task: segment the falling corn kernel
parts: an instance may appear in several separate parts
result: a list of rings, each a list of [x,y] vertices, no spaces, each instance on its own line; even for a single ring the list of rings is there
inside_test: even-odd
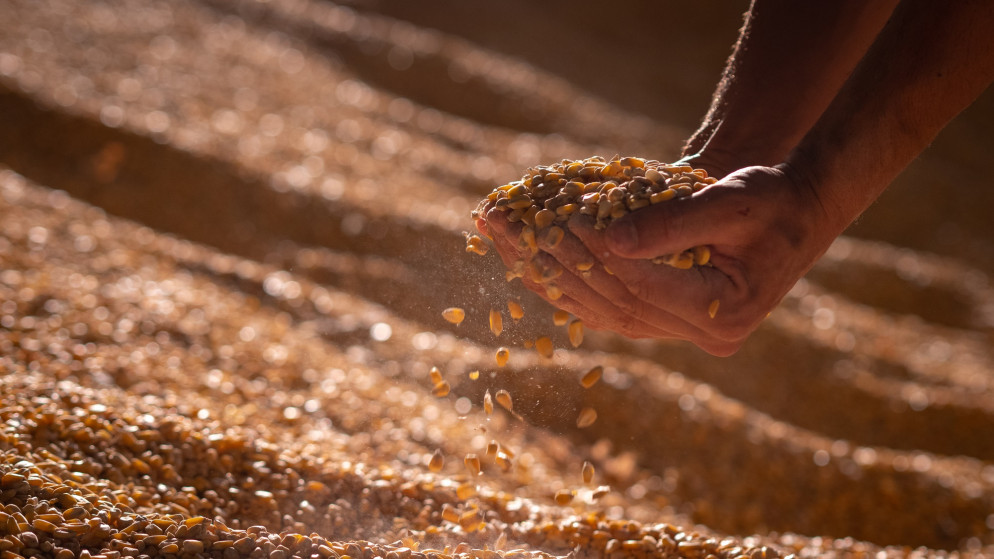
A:
[[[461,308],[456,307],[452,307],[444,310],[442,313],[443,318],[450,323],[458,325],[464,320],[465,316],[465,311]]]
[[[542,357],[549,358],[553,357],[553,345],[551,340],[548,336],[544,336],[535,340],[535,346],[536,350]]]
[[[489,389],[485,393],[483,402],[483,406],[484,410],[487,415],[491,415],[494,409],[493,402]]]
[[[431,382],[433,385],[437,385],[443,381],[443,377],[441,371],[434,365],[429,372]]]
[[[480,236],[473,234],[475,235],[468,235],[466,239],[466,251],[469,252],[475,253],[482,256],[487,254],[489,250],[489,247]]]
[[[429,462],[428,467],[431,472],[437,472],[441,471],[444,465],[444,457],[440,450],[441,449],[436,449],[431,458]]]
[[[499,445],[496,440],[491,440],[488,444],[486,450],[486,455],[492,457],[496,455],[499,450]]]
[[[506,390],[502,389],[496,392],[495,397],[497,403],[509,411],[513,411],[513,404],[510,393]]]
[[[555,501],[558,505],[563,506],[567,505],[571,503],[574,497],[573,491],[565,489],[557,491],[554,497]]]
[[[521,319],[524,315],[524,311],[522,306],[516,301],[509,300],[507,304],[510,316],[516,321]]]
[[[509,349],[505,347],[500,347],[497,351],[495,357],[496,362],[499,367],[504,367],[509,360]]]
[[[581,377],[580,382],[584,388],[590,388],[598,382],[602,375],[603,371],[603,367],[598,365],[589,370]]]
[[[502,452],[498,452],[495,457],[495,463],[505,472],[509,471],[512,466],[512,460],[507,454]]]
[[[457,523],[459,520],[459,514],[457,510],[449,503],[445,503],[442,507],[441,514],[442,519],[450,522]]]
[[[569,312],[562,310],[556,310],[553,315],[553,323],[557,326],[562,326],[566,324],[569,319]]]
[[[436,383],[433,388],[432,394],[437,397],[443,397],[447,396],[450,392],[451,387],[447,381],[441,381],[443,382]]]
[[[500,336],[503,330],[503,326],[502,315],[500,311],[493,309],[490,310],[489,319],[490,329],[495,336]]]
[[[582,479],[584,484],[589,484],[593,479],[595,472],[594,466],[588,461],[584,461],[581,471]]]
[[[478,380],[480,373],[477,369],[468,373],[468,375],[471,380]]]
[[[586,408],[581,409],[576,421],[577,428],[585,428],[595,423],[597,416],[596,410],[586,407]]]
[[[584,332],[583,322],[578,319],[571,322],[568,327],[568,334],[571,345],[575,348],[580,346],[583,342]]]
[[[710,303],[708,310],[709,317],[713,319],[716,315],[720,304],[720,302],[717,298]]]
[[[468,453],[464,459],[464,463],[471,476],[478,476],[481,471],[481,464],[479,459],[477,455],[473,453]]]

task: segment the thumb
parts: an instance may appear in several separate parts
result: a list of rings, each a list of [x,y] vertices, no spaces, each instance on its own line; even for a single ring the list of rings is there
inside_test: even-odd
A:
[[[717,221],[714,215],[715,208],[696,196],[658,204],[633,212],[613,221],[605,231],[607,249],[620,257],[645,259],[679,252],[700,244],[709,244],[713,239]]]

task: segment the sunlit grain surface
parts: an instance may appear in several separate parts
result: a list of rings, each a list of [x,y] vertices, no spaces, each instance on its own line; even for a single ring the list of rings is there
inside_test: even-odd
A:
[[[637,116],[646,94],[611,95],[603,80],[645,89],[668,66],[673,85],[659,98],[681,103],[696,86],[705,97],[716,74],[650,57],[641,38],[615,68],[591,67],[587,85],[571,62],[552,73],[543,45],[583,16],[522,27],[547,31],[531,56],[517,43],[473,41],[472,25],[455,25],[453,10],[439,11],[435,27],[397,7],[317,1],[15,1],[5,3],[0,24],[0,539],[1,557],[265,557],[576,556],[717,557],[994,555],[994,427],[991,258],[989,162],[977,124],[988,99],[955,124],[853,231],[861,238],[842,238],[739,353],[719,360],[680,343],[634,342],[589,330],[577,350],[549,307],[506,280],[496,255],[467,254],[463,233],[479,198],[533,164],[621,152],[671,160],[689,126],[678,105]],[[525,316],[504,315],[499,339],[491,332],[490,309],[507,309],[512,299]],[[718,33],[708,47],[718,67],[732,37]],[[551,358],[538,355],[533,342],[547,335],[555,349]],[[452,306],[466,310],[458,326],[441,314]],[[509,347],[506,366],[496,366],[497,346]],[[483,410],[488,390],[500,404]]]

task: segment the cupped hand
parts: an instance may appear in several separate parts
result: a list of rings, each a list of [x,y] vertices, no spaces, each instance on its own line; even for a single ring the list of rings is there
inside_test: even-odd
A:
[[[568,224],[570,234],[554,248],[542,242],[543,234],[538,234],[540,252],[533,257],[545,266],[562,266],[563,274],[554,281],[564,295],[551,303],[580,317],[590,327],[614,330],[630,337],[674,338],[688,340],[716,356],[733,354],[760,322],[822,254],[838,234],[814,191],[792,176],[787,168],[751,167],[736,172],[690,196],[646,207],[614,221],[603,231],[595,230],[589,216],[573,215]],[[516,243],[522,224],[507,222],[502,212],[490,208],[477,225],[491,236],[506,265],[530,256]],[[710,265],[683,270],[651,262],[655,257],[676,253],[697,246],[708,246],[711,252]],[[525,285],[548,299],[544,286],[524,279]],[[589,272],[579,272],[577,264],[596,262]],[[713,317],[709,312],[715,300],[719,306]]]

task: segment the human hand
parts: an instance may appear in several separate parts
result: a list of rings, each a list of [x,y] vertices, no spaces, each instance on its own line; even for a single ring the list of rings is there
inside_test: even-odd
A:
[[[533,257],[545,268],[561,266],[563,273],[554,281],[564,294],[556,301],[547,296],[544,285],[522,278],[525,285],[594,328],[609,329],[634,338],[652,337],[686,339],[715,355],[733,354],[768,313],[823,252],[840,231],[833,228],[815,193],[783,168],[753,167],[743,169],[688,197],[646,207],[612,222],[606,231],[596,231],[589,216],[574,214],[568,223],[570,234],[553,248],[538,234],[540,252]],[[507,267],[532,257],[516,243],[522,224],[507,222],[502,212],[490,208],[477,225],[491,236]],[[679,252],[702,244],[711,250],[710,265],[683,270],[652,263],[651,258]],[[577,263],[598,262],[587,274],[577,271]],[[721,302],[713,319],[707,310],[714,300]]]

